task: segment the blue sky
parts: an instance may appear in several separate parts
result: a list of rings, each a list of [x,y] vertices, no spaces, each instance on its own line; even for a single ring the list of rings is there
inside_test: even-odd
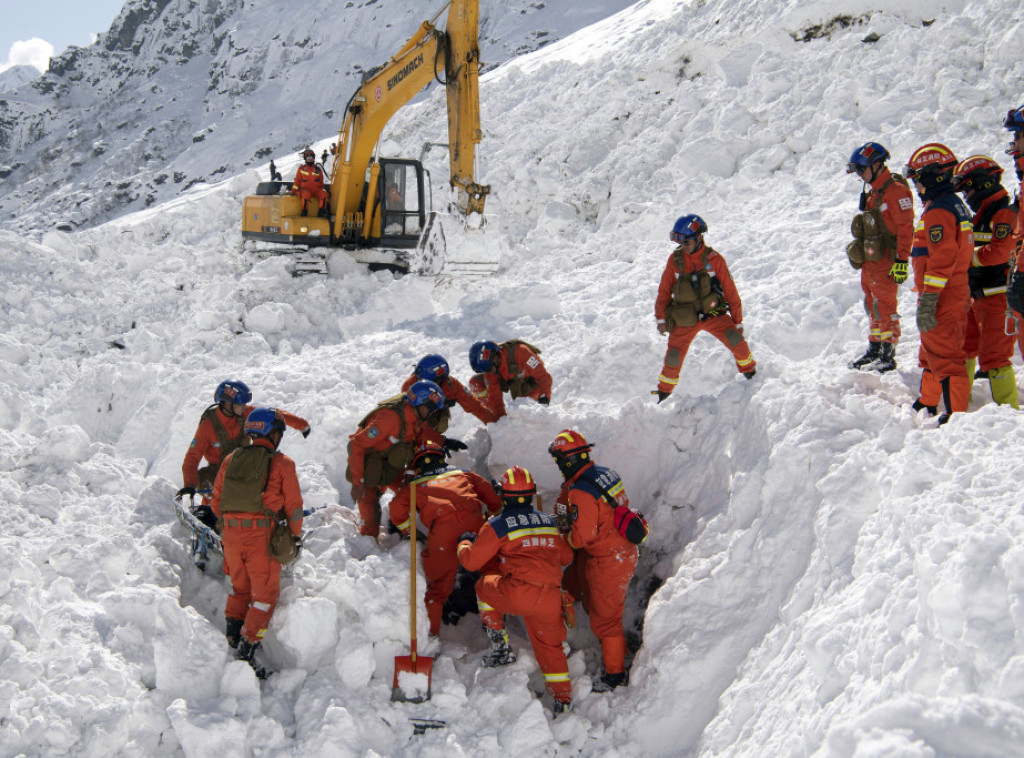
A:
[[[14,0],[0,0],[0,71],[15,63],[25,63],[38,60],[40,45],[29,46],[19,45],[19,58],[11,59],[12,45],[36,38],[52,45],[54,55],[58,55],[70,45],[86,46],[91,43],[93,36],[106,31],[127,0],[36,0],[29,2]]]

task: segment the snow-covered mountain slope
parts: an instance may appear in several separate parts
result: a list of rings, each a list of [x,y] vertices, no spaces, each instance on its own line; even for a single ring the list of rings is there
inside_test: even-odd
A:
[[[78,229],[165,201],[197,183],[222,180],[273,155],[299,151],[313,139],[338,132],[345,103],[359,84],[363,72],[388,60],[427,18],[434,18],[446,3],[417,0],[361,0],[343,3],[321,0],[300,4],[283,0],[128,0],[108,32],[89,48],[72,47],[51,61],[50,72],[0,99],[0,223],[9,230],[41,232],[65,222]],[[584,4],[534,2],[530,0],[487,0],[481,3],[481,54],[490,69],[514,56],[539,48],[628,6],[631,0],[601,0]]]
[[[89,231],[33,239],[0,233],[3,297],[0,367],[0,714],[0,746],[13,755],[352,755],[879,756],[1012,756],[1024,745],[1023,640],[1024,519],[1019,500],[1021,415],[991,403],[987,385],[976,382],[971,410],[942,427],[910,410],[919,378],[913,292],[903,290],[899,371],[881,376],[848,370],[845,361],[862,350],[867,328],[858,280],[842,253],[861,186],[843,172],[851,149],[871,138],[885,143],[899,167],[919,144],[941,138],[961,155],[986,152],[1006,166],[1001,115],[1024,100],[1018,51],[1024,32],[1013,2],[693,2],[651,0],[491,73],[482,83],[484,180],[494,187],[488,214],[511,248],[509,262],[484,286],[368,273],[338,252],[325,279],[291,279],[280,258],[255,259],[239,252],[238,207],[258,178],[253,170]],[[506,419],[485,429],[457,412],[451,432],[471,445],[456,462],[496,475],[515,462],[531,469],[549,502],[559,479],[545,449],[558,430],[575,426],[597,445],[595,458],[621,472],[631,499],[653,525],[628,602],[631,633],[641,641],[626,689],[593,694],[600,654],[584,623],[570,635],[574,709],[553,722],[533,693],[544,687],[521,626],[511,626],[520,661],[509,670],[480,669],[485,640],[474,617],[442,630],[429,704],[390,704],[392,659],[407,652],[408,547],[358,538],[344,475],[347,436],[374,402],[393,393],[421,355],[440,351],[460,378],[468,378],[467,348],[476,339],[514,336],[537,343],[556,383],[550,408],[517,401]],[[192,568],[170,506],[188,441],[216,383],[230,376],[249,382],[258,402],[286,407],[313,422],[308,440],[289,432],[282,448],[297,460],[307,507],[328,506],[310,519],[306,553],[287,576],[266,647],[275,675],[261,688],[244,665],[228,659],[221,628],[226,579]],[[724,347],[704,336],[691,348],[676,395],[659,406],[650,398],[664,350],[651,314],[673,220],[683,212],[700,212],[737,282],[759,375],[742,381]],[[439,92],[397,118],[387,148],[407,152],[439,136]],[[413,716],[445,719],[447,728],[413,737]]]

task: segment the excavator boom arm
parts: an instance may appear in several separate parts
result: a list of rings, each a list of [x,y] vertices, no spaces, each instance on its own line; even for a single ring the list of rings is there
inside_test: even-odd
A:
[[[383,129],[396,112],[434,79],[446,74],[450,153],[451,183],[458,191],[458,205],[464,214],[483,211],[484,199],[490,189],[475,182],[475,150],[481,139],[478,84],[479,68],[478,24],[479,18],[479,0],[452,0],[448,4],[447,32],[441,32],[427,20],[388,62],[370,73],[349,101],[336,148],[336,159],[331,172],[331,208],[334,219],[333,236],[341,238],[347,225],[357,223],[370,199],[363,196],[366,173]]]

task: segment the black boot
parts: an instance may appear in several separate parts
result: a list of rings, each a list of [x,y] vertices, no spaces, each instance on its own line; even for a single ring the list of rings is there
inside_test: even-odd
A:
[[[671,393],[664,392],[659,390],[655,390],[650,393],[653,395],[657,395],[658,398],[657,403],[659,404],[669,397]]]
[[[605,692],[610,691],[626,683],[626,673],[620,673],[612,674],[605,672],[598,681],[594,683],[592,690],[596,692]]]
[[[236,651],[241,639],[241,632],[244,625],[244,619],[237,619],[226,617],[225,635],[230,648]]]
[[[881,343],[881,350],[879,355],[877,364],[873,368],[880,373],[884,373],[890,371],[895,370],[897,366],[895,358],[895,345],[891,343]]]
[[[493,667],[510,665],[516,662],[517,656],[510,646],[507,631],[503,629],[497,630],[485,627],[487,634],[492,646],[491,650],[485,654],[481,664],[485,667]]]
[[[235,660],[244,660],[251,666],[257,678],[263,680],[267,678],[268,674],[266,670],[256,659],[256,655],[261,647],[261,642],[251,643],[243,637],[240,641],[236,650],[235,655]]]
[[[553,713],[556,717],[569,711],[571,707],[571,701],[564,701],[554,700],[552,708]]]
[[[860,357],[848,364],[849,368],[859,369],[874,362],[880,357],[881,347],[882,343],[876,342],[870,342],[867,351]]]
[[[937,406],[931,405],[924,405],[919,399],[914,402],[912,407],[914,411],[919,411],[923,409],[927,409],[929,415],[934,416],[937,414]]]

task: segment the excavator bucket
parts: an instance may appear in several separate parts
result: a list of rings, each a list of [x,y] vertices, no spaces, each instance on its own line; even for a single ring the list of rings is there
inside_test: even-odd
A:
[[[500,238],[495,231],[493,216],[486,225],[479,214],[471,214],[465,217],[458,214],[431,212],[416,249],[410,257],[409,268],[411,272],[426,276],[481,278],[492,275],[497,271],[502,258]]]

